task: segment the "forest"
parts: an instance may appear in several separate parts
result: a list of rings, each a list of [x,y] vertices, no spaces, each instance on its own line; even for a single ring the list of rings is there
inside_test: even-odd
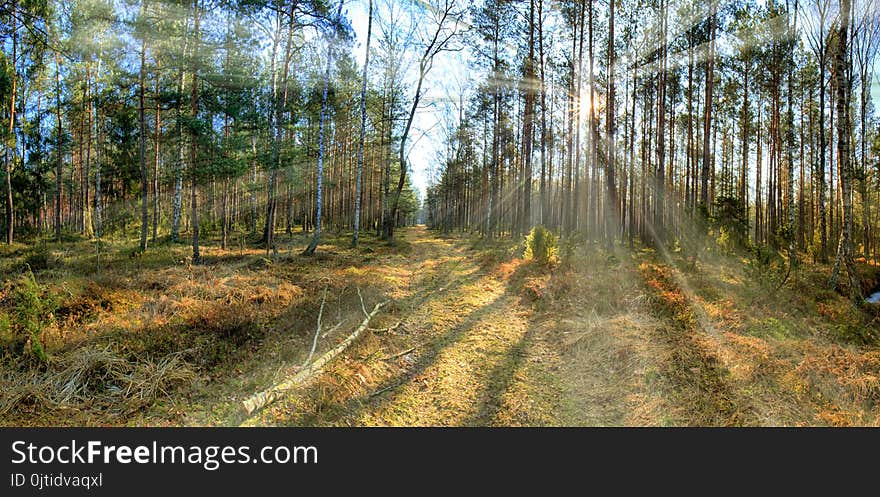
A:
[[[831,426],[880,424],[880,123],[874,104],[879,97],[880,2],[874,0],[306,0],[3,0],[0,4],[0,133],[5,244],[0,249],[0,425],[394,425]]]

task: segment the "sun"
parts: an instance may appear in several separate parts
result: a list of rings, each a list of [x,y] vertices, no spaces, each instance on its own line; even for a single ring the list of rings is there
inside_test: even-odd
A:
[[[595,115],[598,117],[601,111],[604,110],[604,97],[598,93],[600,89],[594,85],[594,91],[591,98],[589,85],[584,85],[581,91],[580,107],[579,112],[579,116],[582,123],[588,122],[591,109],[594,109]]]

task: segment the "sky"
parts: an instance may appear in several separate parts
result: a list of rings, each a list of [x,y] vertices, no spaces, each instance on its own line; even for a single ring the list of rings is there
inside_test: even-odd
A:
[[[412,183],[423,200],[430,181],[430,170],[437,167],[443,159],[445,144],[443,117],[448,108],[448,102],[457,102],[456,83],[468,79],[467,66],[461,53],[440,53],[424,84],[422,103],[416,115],[408,143],[409,172]],[[368,23],[368,0],[353,0],[346,3],[345,7],[356,35],[354,54],[359,65],[363,65],[365,54],[365,45]],[[411,66],[407,80],[411,83],[406,94],[407,101],[411,102],[415,92],[415,68]],[[373,58],[370,63],[374,64],[378,28],[374,21],[372,34]],[[374,17],[376,11],[384,1],[374,1]]]

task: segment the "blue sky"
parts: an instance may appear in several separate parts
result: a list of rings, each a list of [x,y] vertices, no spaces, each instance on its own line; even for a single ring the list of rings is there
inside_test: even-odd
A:
[[[445,138],[443,124],[443,116],[449,109],[449,102],[457,102],[457,93],[453,86],[467,78],[466,64],[461,53],[441,53],[425,82],[422,103],[416,115],[408,144],[411,181],[422,197],[429,183],[429,172],[442,161]],[[345,5],[356,35],[355,57],[359,64],[363,64],[365,53],[365,43],[367,31],[368,5],[367,0],[355,0]],[[406,97],[410,103],[415,91],[414,68],[412,66],[406,79],[413,84],[406,93]],[[378,30],[374,21],[371,45],[374,49],[374,58]],[[378,1],[374,3],[374,9],[378,9],[383,2]]]

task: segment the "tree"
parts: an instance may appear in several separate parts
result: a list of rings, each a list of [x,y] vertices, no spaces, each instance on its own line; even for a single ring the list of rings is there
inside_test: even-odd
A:
[[[358,247],[358,242],[361,212],[362,178],[364,159],[364,152],[367,118],[366,102],[367,78],[370,56],[370,43],[372,31],[373,9],[373,1],[369,0],[368,15],[368,25],[365,46],[365,59],[363,68],[360,107],[361,119],[361,126],[358,150],[358,157],[355,199],[354,230],[352,242],[352,247]]]
[[[198,187],[197,147],[198,132],[197,128],[199,75],[198,67],[201,7],[201,0],[193,0],[193,46],[190,70],[191,81],[190,92],[190,117],[192,121],[190,125],[190,137],[189,146],[190,150],[191,198],[192,255],[193,264],[200,263],[199,232]]]
[[[608,74],[607,78],[606,127],[606,138],[607,148],[606,171],[607,205],[609,211],[606,215],[606,248],[610,251],[620,227],[620,218],[616,186],[615,157],[616,153],[615,128],[615,76],[616,52],[614,44],[615,0],[609,0],[608,15],[609,20],[607,50],[607,60]]]
[[[13,210],[12,177],[12,162],[14,158],[14,150],[16,149],[15,134],[17,87],[18,74],[17,70],[18,48],[18,19],[19,13],[17,0],[12,0],[10,16],[11,25],[12,51],[10,62],[11,66],[11,88],[9,100],[8,128],[4,159],[5,166],[6,206],[6,242],[9,246],[13,243],[15,219]]]
[[[433,66],[435,57],[441,52],[450,50],[453,39],[458,33],[459,19],[460,14],[455,0],[440,0],[428,4],[434,23],[433,29],[428,36],[421,56],[418,63],[418,75],[415,92],[400,141],[398,156],[400,171],[397,187],[395,191],[389,214],[385,220],[385,234],[389,244],[393,242],[393,230],[396,217],[400,204],[401,195],[406,181],[407,162],[406,151],[407,140],[412,127],[413,121],[423,95],[422,91],[425,78]]]
[[[705,66],[705,99],[704,108],[703,131],[702,163],[701,170],[700,207],[707,213],[710,206],[709,191],[709,184],[710,170],[713,166],[711,161],[710,148],[710,137],[713,112],[713,92],[715,76],[714,72],[715,54],[715,35],[717,20],[717,2],[710,0],[709,27],[709,41],[706,48],[707,52],[707,60]]]
[[[330,79],[330,72],[333,60],[334,41],[336,37],[334,29],[334,35],[330,37],[327,48],[327,61],[323,79],[323,88],[321,104],[318,153],[317,174],[316,206],[315,227],[313,234],[312,240],[303,252],[303,255],[313,255],[320,240],[322,216],[322,197],[324,149],[324,133],[327,110],[328,94]],[[340,1],[334,22],[338,24],[341,19],[342,0]]]
[[[819,183],[818,199],[820,228],[820,244],[819,259],[823,262],[827,262],[827,245],[828,233],[825,197],[827,189],[825,171],[826,138],[825,127],[825,95],[826,91],[825,78],[827,66],[827,42],[831,0],[813,0],[812,11],[804,9],[803,19],[808,26],[807,35],[811,49],[818,62],[819,68],[819,108],[818,129],[819,149],[817,154],[818,166],[816,173]]]
[[[522,159],[524,163],[523,181],[524,185],[522,224],[517,228],[527,233],[531,226],[532,168],[533,129],[535,98],[535,39],[535,0],[530,0],[528,19],[528,56],[524,65],[524,98],[525,102],[522,129]]]
[[[145,115],[146,73],[146,54],[147,34],[143,32],[144,27],[141,23],[139,31],[140,42],[139,59],[140,65],[138,81],[138,111],[139,133],[139,155],[141,186],[141,230],[139,250],[143,252],[147,247],[147,239],[149,227],[148,202],[149,193],[146,157],[146,147],[147,133]],[[147,6],[146,1],[142,0],[139,17],[144,21]],[[197,259],[198,243],[197,236],[194,240],[194,258]]]
[[[861,202],[863,206],[862,213],[863,256],[868,260],[871,246],[871,201],[869,197],[870,169],[867,164],[868,155],[868,121],[870,94],[870,88],[873,81],[874,64],[880,45],[880,17],[878,11],[880,4],[877,0],[866,0],[861,2],[857,20],[852,37],[852,48],[856,60],[859,85],[859,153],[854,155],[860,164],[855,173],[859,181]]]
[[[661,0],[659,24],[659,37],[657,51],[658,64],[657,101],[657,169],[655,180],[653,235],[657,243],[662,245],[666,240],[664,221],[666,197],[665,186],[665,173],[666,148],[665,131],[667,112],[667,73],[666,69],[667,57],[667,39],[668,5],[667,0]],[[707,81],[714,78],[710,76],[714,55],[711,51],[714,38],[710,42],[710,49],[709,60],[707,64]],[[704,168],[708,167],[708,140],[704,140]],[[706,89],[707,109],[710,105],[712,90],[712,85],[707,83]],[[707,113],[706,117],[707,127],[712,115]],[[714,23],[714,10],[710,21]],[[704,136],[708,136],[707,130]]]
[[[847,75],[851,63],[850,50],[852,41],[849,36],[852,4],[851,0],[840,0],[840,13],[837,28],[836,50],[834,61],[834,71],[836,94],[838,162],[841,174],[841,184],[843,199],[843,224],[836,261],[833,268],[829,284],[833,288],[837,288],[841,261],[845,266],[849,278],[850,296],[855,302],[861,298],[861,290],[852,255],[852,229],[853,225],[852,186],[852,165],[849,146],[850,137],[849,100],[851,85]]]

